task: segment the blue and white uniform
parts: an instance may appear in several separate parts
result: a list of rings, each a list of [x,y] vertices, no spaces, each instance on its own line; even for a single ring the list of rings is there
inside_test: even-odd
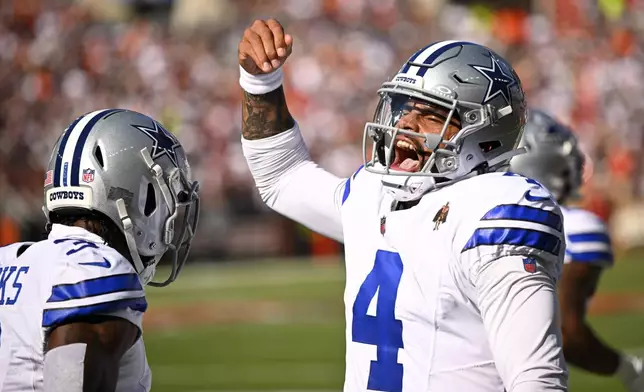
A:
[[[142,318],[147,306],[143,285],[129,261],[113,249],[106,245],[100,237],[81,228],[55,224],[47,240],[31,244],[17,243],[0,249],[0,392],[43,392],[44,349],[47,332],[56,326],[82,316],[105,315],[125,319],[142,330]],[[151,374],[147,361],[143,340],[140,336],[137,341],[125,354],[121,360],[117,391],[149,391],[151,386]]]
[[[560,275],[565,251],[562,216],[558,205],[536,181],[508,173],[493,173],[473,177],[425,194],[417,205],[407,209],[391,211],[393,198],[383,185],[381,176],[360,169],[348,179],[337,178],[311,162],[297,125],[293,129],[269,138],[251,141],[242,139],[244,152],[262,198],[272,208],[314,230],[343,242],[345,246],[346,284],[344,295],[346,324],[346,369],[344,391],[435,392],[444,391],[501,392],[566,391],[567,374],[557,320],[556,281]]]
[[[562,207],[561,209],[564,217],[566,244],[565,263],[575,262],[586,263],[604,268],[613,266],[613,254],[610,236],[607,227],[601,219],[591,212],[583,209]]]

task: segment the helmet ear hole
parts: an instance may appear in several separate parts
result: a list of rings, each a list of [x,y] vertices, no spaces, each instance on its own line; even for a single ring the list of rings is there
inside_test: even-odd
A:
[[[94,149],[94,156],[97,162],[100,166],[102,168],[104,168],[104,162],[103,158],[102,149],[97,145]]]
[[[144,214],[147,218],[148,217],[155,211],[156,207],[156,196],[154,188],[152,184],[153,183],[148,183],[146,198],[146,200],[144,208]]]
[[[497,148],[501,147],[501,142],[497,140],[491,140],[493,141],[488,141],[479,143],[479,147],[483,153],[488,153],[496,149]]]

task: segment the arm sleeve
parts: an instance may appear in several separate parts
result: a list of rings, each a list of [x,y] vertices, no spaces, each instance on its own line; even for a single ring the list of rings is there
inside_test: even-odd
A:
[[[567,368],[564,360],[556,291],[556,283],[561,273],[565,248],[563,229],[563,219],[560,207],[538,183],[520,176],[504,175],[490,179],[487,193],[481,195],[481,202],[472,206],[463,219],[462,228],[457,234],[455,251],[460,252],[460,260],[473,288],[472,300],[478,305],[498,371],[508,392],[567,391]]]
[[[567,214],[565,223],[566,229],[566,242],[565,263],[573,262],[590,264],[602,267],[610,267],[613,263],[613,255],[611,241],[608,229],[604,223],[597,217],[588,211],[580,210],[576,210]]]
[[[561,332],[560,332],[555,280],[541,264],[537,264],[535,273],[525,272],[522,256],[510,256],[500,258],[491,263],[487,263],[479,272],[475,279],[475,284],[479,302],[479,306],[497,368],[506,387],[507,392],[525,392],[566,391],[568,374],[563,354]]]
[[[84,372],[85,356],[87,348],[87,344],[83,343],[75,343],[57,347],[44,354],[44,368],[43,373],[44,390],[48,392],[83,392]]]
[[[300,223],[314,231],[339,241],[343,239],[340,210],[346,179],[339,178],[319,167],[310,157],[297,123],[292,129],[268,138],[256,140],[247,140],[242,137],[243,152],[262,200],[272,209],[283,215]]]
[[[64,262],[60,264],[53,280],[50,294],[44,306],[42,321],[42,327],[49,328],[80,318],[95,315],[107,315],[125,319],[142,329],[142,317],[147,307],[144,289],[139,277],[129,262],[115,251],[106,250],[103,245],[94,252],[80,252],[66,258]]]

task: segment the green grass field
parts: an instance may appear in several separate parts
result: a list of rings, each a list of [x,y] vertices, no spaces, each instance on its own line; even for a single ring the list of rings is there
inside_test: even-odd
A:
[[[189,326],[167,325],[148,329],[145,333],[148,356],[153,372],[153,392],[258,391],[341,391],[344,372],[343,267],[337,262],[327,262],[322,265],[300,260],[288,262],[268,261],[260,263],[230,263],[214,266],[188,266],[178,281],[166,289],[147,289],[151,311],[203,304],[192,313],[210,312],[216,314],[221,303],[229,305],[221,311],[231,313],[236,311],[248,313],[248,321],[214,322],[207,325]],[[604,339],[617,347],[633,350],[644,349],[644,314],[621,314],[591,318],[592,324]],[[603,277],[600,293],[619,292],[643,292],[644,263],[632,256],[621,260]],[[620,384],[610,378],[597,377],[572,369],[570,383],[571,391],[622,391]]]

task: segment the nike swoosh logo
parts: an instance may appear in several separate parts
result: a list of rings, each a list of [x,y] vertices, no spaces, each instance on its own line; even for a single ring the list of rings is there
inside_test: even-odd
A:
[[[106,268],[111,268],[111,264],[104,256],[103,260],[105,261],[101,262],[85,262],[79,263],[77,264],[83,265],[94,266]]]

